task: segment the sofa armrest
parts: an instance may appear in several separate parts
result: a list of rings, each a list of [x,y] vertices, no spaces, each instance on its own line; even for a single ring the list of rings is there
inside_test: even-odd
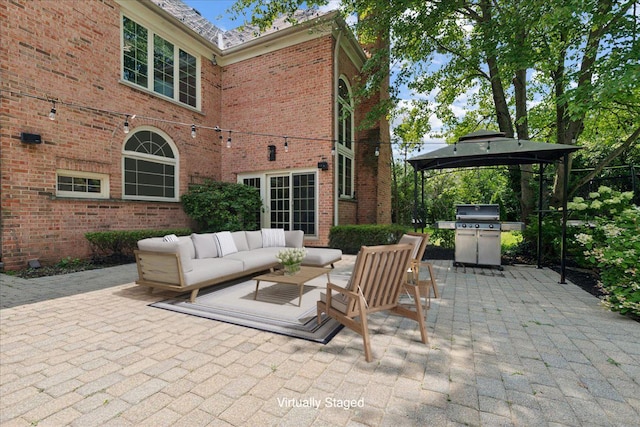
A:
[[[169,253],[134,250],[139,277],[136,283],[146,285],[169,285],[173,286],[184,287],[184,279],[181,258],[178,253]]]

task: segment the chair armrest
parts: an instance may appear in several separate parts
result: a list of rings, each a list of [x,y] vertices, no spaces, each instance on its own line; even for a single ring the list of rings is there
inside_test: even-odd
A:
[[[359,294],[335,284],[328,282],[327,285],[327,289],[329,295],[333,289],[335,291],[338,293],[354,298],[358,298]]]

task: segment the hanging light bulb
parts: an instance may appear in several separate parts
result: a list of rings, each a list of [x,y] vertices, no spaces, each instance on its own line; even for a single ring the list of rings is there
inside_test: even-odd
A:
[[[286,135],[284,138],[284,146],[285,152],[288,152],[288,140]]]
[[[454,146],[453,151],[454,155],[457,154],[457,142],[454,142]]]
[[[130,130],[129,127],[129,123],[128,118],[129,120],[129,115],[127,115],[125,119],[124,125],[123,128],[123,132],[126,134],[128,134]]]
[[[332,145],[331,152],[331,156],[335,156],[336,152],[335,147],[335,142],[333,142]]]
[[[231,131],[229,131],[229,135],[227,141],[227,145],[226,143],[227,148],[231,148],[231,141],[232,143],[231,135]]]
[[[49,116],[48,116],[50,120],[54,121],[56,117],[56,114],[55,101],[52,101],[52,107],[49,113]]]
[[[376,157],[379,157],[380,153],[380,148],[379,144],[378,144],[375,149],[375,153],[374,153]]]
[[[196,128],[195,124],[192,124],[191,129],[191,137],[195,139],[196,137]]]

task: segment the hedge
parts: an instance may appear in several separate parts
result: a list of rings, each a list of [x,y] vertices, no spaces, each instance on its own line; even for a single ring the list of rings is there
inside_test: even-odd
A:
[[[111,231],[91,232],[85,233],[85,237],[91,245],[95,257],[105,256],[122,257],[133,257],[133,252],[137,247],[137,241],[145,238],[154,237],[161,237],[168,234],[183,235],[187,235],[191,234],[191,230],[187,228],[179,228],[177,229],[169,229],[159,230],[155,229],[137,230],[119,230]]]
[[[329,242],[329,247],[341,249],[344,253],[351,254],[357,254],[360,249],[363,245],[369,246],[391,244],[396,243],[408,229],[404,226],[395,224],[373,225],[365,224],[367,225],[345,225],[335,226],[330,229]]]

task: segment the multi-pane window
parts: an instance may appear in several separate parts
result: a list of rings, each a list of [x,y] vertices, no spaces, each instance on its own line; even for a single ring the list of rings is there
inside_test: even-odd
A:
[[[346,81],[340,77],[338,88],[338,145],[337,149],[338,163],[338,188],[339,196],[345,198],[352,198],[354,195],[354,171],[353,167],[354,163],[354,150],[353,129],[354,123],[353,119],[354,115],[354,110],[349,87]]]
[[[108,178],[106,175],[74,171],[59,170],[56,174],[56,195],[59,197],[97,198],[107,198],[109,194],[108,183]]]
[[[123,15],[123,79],[139,86],[193,107],[198,107],[197,96],[198,77],[197,66],[197,58],[162,37]],[[152,57],[152,64],[148,59]]]
[[[124,198],[146,200],[177,200],[177,160],[171,144],[161,135],[149,130],[141,130],[132,134],[125,142],[123,156]]]
[[[315,194],[316,182],[316,173],[306,173],[304,174],[293,174],[293,229],[304,231],[305,235],[316,235],[316,198]]]

